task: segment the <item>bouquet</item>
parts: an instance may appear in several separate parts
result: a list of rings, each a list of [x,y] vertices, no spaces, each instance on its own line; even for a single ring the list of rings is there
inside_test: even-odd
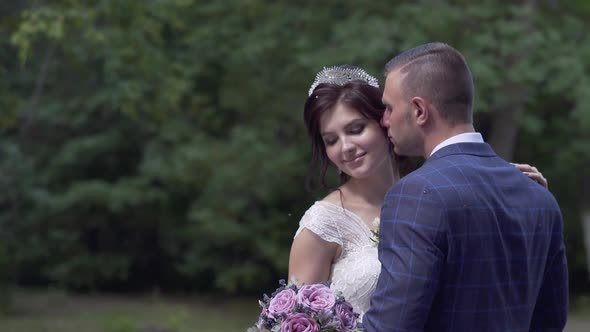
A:
[[[380,221],[380,218],[375,218],[372,223],[375,228],[375,230],[371,230],[372,235],[371,239],[374,243],[376,247],[377,246],[379,241]]]
[[[257,322],[254,327],[249,328],[247,332],[263,332],[268,331],[277,332],[360,332],[359,314],[355,313],[350,303],[346,302],[343,296],[335,292],[325,283],[305,285],[298,287],[294,284],[286,285],[285,280],[280,280],[280,286],[270,297],[265,294],[263,298],[259,303],[262,309]]]

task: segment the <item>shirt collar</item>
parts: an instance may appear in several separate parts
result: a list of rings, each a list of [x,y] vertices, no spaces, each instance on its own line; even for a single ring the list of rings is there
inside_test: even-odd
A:
[[[436,146],[432,151],[430,155],[431,156],[437,151],[444,147],[452,144],[463,143],[484,143],[483,137],[480,133],[476,132],[467,132],[469,133],[464,133],[453,136],[445,140]]]

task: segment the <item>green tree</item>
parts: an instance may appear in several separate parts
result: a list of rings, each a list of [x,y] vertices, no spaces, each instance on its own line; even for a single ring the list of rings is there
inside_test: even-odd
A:
[[[590,160],[588,91],[590,52],[587,35],[589,14],[583,2],[565,5],[494,2],[475,4],[464,1],[396,3],[378,0],[361,6],[353,2],[227,1],[206,3],[190,0],[159,1],[59,0],[45,3],[33,1],[12,5],[10,13],[0,15],[0,76],[1,176],[0,232],[21,284],[56,284],[76,289],[109,288],[113,289],[157,287],[225,290],[229,292],[260,291],[286,275],[289,245],[303,211],[323,193],[307,194],[303,187],[310,147],[302,123],[302,108],[311,79],[322,66],[349,63],[364,67],[379,77],[383,64],[397,52],[434,39],[447,42],[464,52],[476,79],[477,127],[506,159],[535,164],[547,176],[564,212],[572,278],[577,285],[587,280],[580,215],[588,215],[587,180],[574,170],[586,168]]]

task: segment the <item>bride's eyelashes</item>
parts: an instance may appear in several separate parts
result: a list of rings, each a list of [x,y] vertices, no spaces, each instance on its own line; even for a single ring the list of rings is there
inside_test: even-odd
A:
[[[351,129],[349,131],[350,134],[356,135],[361,134],[364,130],[366,126],[365,124],[358,124],[351,127]]]
[[[327,146],[331,146],[335,144],[337,140],[335,139],[324,139],[324,144]]]
[[[346,135],[359,135],[363,133],[367,126],[367,123],[361,120],[356,120],[344,127]],[[323,135],[323,139],[325,146],[331,146],[337,143],[338,137],[332,133]]]

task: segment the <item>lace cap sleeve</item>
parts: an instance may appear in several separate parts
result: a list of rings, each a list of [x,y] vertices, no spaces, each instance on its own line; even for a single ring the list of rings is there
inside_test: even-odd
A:
[[[324,240],[330,242],[332,242],[342,246],[342,237],[339,229],[337,220],[338,216],[321,205],[316,203],[307,210],[300,221],[298,229],[294,237],[296,237],[303,229],[307,229],[314,233]]]

